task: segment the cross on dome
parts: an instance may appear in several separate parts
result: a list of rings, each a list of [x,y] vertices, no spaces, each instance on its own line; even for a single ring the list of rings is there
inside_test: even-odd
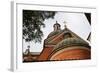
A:
[[[67,22],[66,21],[62,22],[64,23],[64,27],[67,28],[67,24],[66,26]]]

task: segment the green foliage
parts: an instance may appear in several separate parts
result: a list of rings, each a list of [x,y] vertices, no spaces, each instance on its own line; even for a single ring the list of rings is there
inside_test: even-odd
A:
[[[43,33],[41,29],[42,28],[46,27],[44,26],[46,25],[42,22],[46,20],[44,19],[54,18],[54,16],[56,12],[52,11],[39,11],[27,10],[23,10],[23,39],[27,40],[26,41],[26,42],[33,41],[36,43],[37,42],[41,42],[43,35]]]

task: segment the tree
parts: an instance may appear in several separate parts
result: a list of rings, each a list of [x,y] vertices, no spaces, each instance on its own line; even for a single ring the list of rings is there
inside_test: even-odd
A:
[[[47,20],[45,19],[54,18],[56,12],[52,11],[39,11],[27,10],[23,10],[23,39],[27,40],[25,41],[27,42],[34,41],[36,43],[37,42],[41,42],[43,36],[43,32],[42,32],[41,28],[45,27],[45,23],[44,25],[43,21]]]

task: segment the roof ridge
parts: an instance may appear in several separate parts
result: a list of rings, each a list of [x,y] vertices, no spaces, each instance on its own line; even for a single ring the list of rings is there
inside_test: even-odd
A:
[[[82,40],[87,43],[89,43],[83,39],[75,33],[68,28],[66,29],[64,29],[60,31],[60,32],[53,36],[48,38],[46,38],[46,43],[50,42],[51,41],[57,36],[57,37],[66,30],[66,31],[70,32],[78,38]]]

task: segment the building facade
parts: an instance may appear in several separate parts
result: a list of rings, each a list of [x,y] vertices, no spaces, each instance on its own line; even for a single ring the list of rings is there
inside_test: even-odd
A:
[[[61,25],[57,22],[53,25],[54,30],[50,33],[44,41],[43,49],[42,52],[38,53],[33,53],[28,50],[29,51],[25,51],[29,54],[24,54],[23,59],[24,57],[24,61],[22,62],[36,62],[40,61],[38,62],[43,61],[56,61],[71,60],[82,60],[91,59],[91,47],[88,42],[87,42],[80,37],[76,34],[67,28],[66,24],[64,29],[61,29]]]
[[[81,38],[76,34],[67,28],[66,24],[64,29],[61,29],[61,25],[57,22],[53,25],[54,31],[51,32],[44,41],[43,49],[41,53],[40,52],[40,56],[36,59],[39,61],[50,61],[55,60],[53,61],[60,60],[78,60],[91,59],[91,48],[88,42],[87,42]]]

